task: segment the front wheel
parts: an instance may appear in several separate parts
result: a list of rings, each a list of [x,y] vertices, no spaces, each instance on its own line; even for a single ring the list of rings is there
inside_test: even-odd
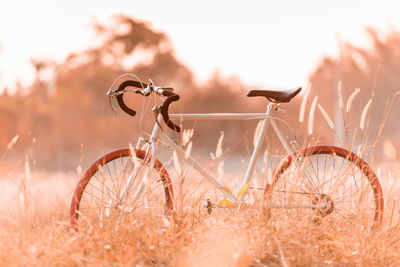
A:
[[[367,229],[375,229],[381,225],[384,206],[383,193],[377,177],[365,161],[355,154],[342,148],[331,146],[315,146],[297,152],[294,159],[291,155],[283,160],[274,173],[272,182],[266,185],[264,196],[267,200],[268,211],[272,216],[272,220],[286,221],[291,220],[298,222],[306,218],[320,224],[326,223],[335,228],[352,229],[359,227],[360,230]]]
[[[72,199],[70,211],[70,221],[74,230],[97,227],[109,230],[114,230],[123,224],[136,223],[141,223],[146,220],[151,222],[155,218],[165,215],[165,211],[173,210],[173,193],[171,180],[166,170],[161,163],[157,160],[152,168],[149,168],[146,181],[143,178],[147,168],[143,163],[145,155],[145,151],[139,150],[135,151],[136,157],[132,157],[130,149],[126,148],[117,150],[104,155],[96,161],[88,168],[79,182],[76,188]]]

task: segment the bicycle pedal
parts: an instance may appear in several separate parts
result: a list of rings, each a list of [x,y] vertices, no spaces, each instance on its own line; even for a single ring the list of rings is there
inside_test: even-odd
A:
[[[211,214],[214,208],[235,208],[239,206],[237,204],[225,199],[222,200],[218,202],[213,202],[209,199],[206,199],[206,200],[203,205],[207,210],[207,214]]]
[[[212,213],[213,205],[210,200],[211,199],[206,199],[205,204],[204,202],[204,206],[207,210],[207,213],[210,214]]]

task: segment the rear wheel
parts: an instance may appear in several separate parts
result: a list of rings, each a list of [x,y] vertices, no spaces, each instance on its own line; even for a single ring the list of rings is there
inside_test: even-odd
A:
[[[350,151],[335,146],[317,146],[305,149],[297,153],[294,159],[290,156],[283,160],[273,174],[272,183],[266,185],[264,195],[267,200],[268,211],[272,216],[271,220],[294,220],[298,222],[307,218],[319,224],[326,223],[336,228],[354,229],[358,227],[362,230],[378,228],[382,221],[384,205],[382,190],[377,177],[365,161]]]
[[[107,230],[114,230],[124,224],[137,223],[142,223],[146,220],[150,221],[165,215],[166,211],[171,211],[173,208],[173,192],[170,178],[166,170],[157,159],[153,168],[150,168],[147,181],[143,183],[142,190],[137,190],[143,178],[147,167],[142,163],[146,152],[140,150],[136,151],[136,157],[132,158],[130,150],[126,148],[117,150],[104,155],[92,164],[86,171],[75,190],[71,205],[70,214],[70,219],[72,227],[76,230],[91,227],[96,227],[103,228]]]

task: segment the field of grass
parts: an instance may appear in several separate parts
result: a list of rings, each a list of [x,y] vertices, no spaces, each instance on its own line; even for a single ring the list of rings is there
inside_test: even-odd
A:
[[[315,221],[313,217],[279,216],[265,214],[261,208],[232,210],[217,212],[208,215],[202,204],[205,199],[206,185],[194,181],[195,175],[185,169],[176,156],[168,160],[167,166],[172,178],[175,196],[174,201],[174,212],[167,216],[147,217],[139,222],[135,220],[125,222],[111,230],[100,227],[90,227],[83,231],[77,232],[72,229],[69,220],[69,209],[73,193],[83,170],[78,168],[77,173],[51,173],[32,170],[27,159],[23,163],[5,165],[4,156],[0,160],[0,266],[192,266],[400,266],[400,206],[398,198],[400,194],[400,167],[398,162],[393,160],[371,166],[379,178],[383,191],[385,206],[382,226],[372,231],[361,226],[362,222],[348,220],[348,227],[335,227],[323,221]],[[215,161],[212,167],[219,178],[228,181],[228,185],[238,179],[223,172],[224,167],[236,172],[238,164],[229,164],[222,161]],[[272,158],[266,159],[267,152],[264,157],[264,170],[257,170],[258,177],[272,174],[265,170],[266,163],[270,164]],[[223,135],[221,135],[212,158],[219,158],[222,154],[221,146]],[[311,109],[308,128],[310,136],[313,129],[312,121],[316,107],[315,100]],[[364,129],[369,104],[367,104],[362,114],[359,128]],[[183,142],[187,154],[191,154],[192,144],[184,135]],[[330,126],[332,122],[322,107],[318,106]],[[359,151],[362,155],[366,145],[362,142]],[[17,140],[17,137],[10,142],[8,151]],[[282,214],[290,211],[282,209]],[[300,114],[304,114],[304,106]]]
[[[93,228],[86,232],[75,233],[69,225],[69,206],[73,190],[78,180],[77,173],[43,173],[26,171],[19,173],[15,172],[10,175],[3,174],[0,183],[2,190],[0,212],[1,233],[0,240],[0,266],[70,266],[93,265],[108,266],[112,265],[147,266],[389,266],[400,265],[400,229],[399,208],[397,197],[400,193],[398,181],[399,171],[382,166],[378,170],[385,196],[384,224],[379,230],[372,232],[366,231],[350,232],[345,229],[333,229],[327,225],[314,223],[309,219],[294,221],[283,221],[271,223],[269,219],[256,213],[252,215],[239,210],[223,214],[209,215],[200,211],[200,200],[191,200],[192,184],[173,181],[176,190],[175,205],[176,212],[173,216],[156,221],[150,219],[141,225],[131,223],[111,232]]]

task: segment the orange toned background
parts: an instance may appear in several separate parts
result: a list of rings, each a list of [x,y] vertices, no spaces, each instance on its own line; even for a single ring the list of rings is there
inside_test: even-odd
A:
[[[17,84],[13,90],[5,87],[0,97],[0,151],[4,156],[3,164],[14,155],[23,161],[25,156],[34,159],[34,163],[38,168],[63,169],[75,168],[85,156],[90,158],[110,149],[125,146],[137,136],[140,117],[133,119],[119,111],[117,118],[108,104],[105,92],[119,74],[136,73],[144,82],[150,78],[158,85],[173,85],[183,98],[174,111],[191,112],[261,112],[265,110],[266,100],[245,98],[246,90],[258,86],[244,82],[237,76],[227,76],[216,70],[208,79],[199,82],[190,68],[176,57],[176,52],[168,33],[157,30],[147,23],[126,15],[118,15],[108,24],[93,22],[92,27],[98,40],[97,46],[71,53],[66,59],[58,62],[42,58],[32,58],[31,63],[35,70],[33,82],[27,85]],[[395,30],[383,35],[372,28],[365,28],[372,47],[365,48],[345,42],[341,43],[339,56],[322,57],[309,76],[310,90],[307,103],[306,118],[312,101],[318,96],[318,103],[336,125],[334,131],[330,128],[320,110],[316,110],[315,132],[319,143],[335,143],[347,146],[351,143],[368,145],[367,156],[377,160],[396,159],[400,146],[399,134],[400,128],[396,114],[400,113],[399,100],[394,96],[400,89],[400,79],[397,74],[400,69],[398,48],[400,44],[400,34]],[[226,133],[233,139],[240,139],[242,126],[215,123],[196,128],[196,140],[200,145],[214,147],[214,143],[207,142],[211,137],[218,138],[220,126],[224,127]],[[307,121],[299,123],[301,95],[286,106],[288,112],[280,117],[292,126],[301,144],[307,137]],[[360,88],[360,92],[355,97],[349,112],[342,113],[338,108],[339,94],[337,90],[340,82],[344,106],[356,88]],[[359,129],[361,115],[370,98],[371,103],[366,122],[367,126],[363,131]],[[140,112],[144,100],[136,95],[128,101]],[[6,148],[17,134],[18,140],[11,150]],[[342,134],[347,126],[347,137]],[[385,123],[381,134],[378,129]],[[145,124],[144,128],[148,130],[151,125]],[[147,119],[151,119],[153,114],[147,114]],[[193,123],[184,126],[193,128]]]

